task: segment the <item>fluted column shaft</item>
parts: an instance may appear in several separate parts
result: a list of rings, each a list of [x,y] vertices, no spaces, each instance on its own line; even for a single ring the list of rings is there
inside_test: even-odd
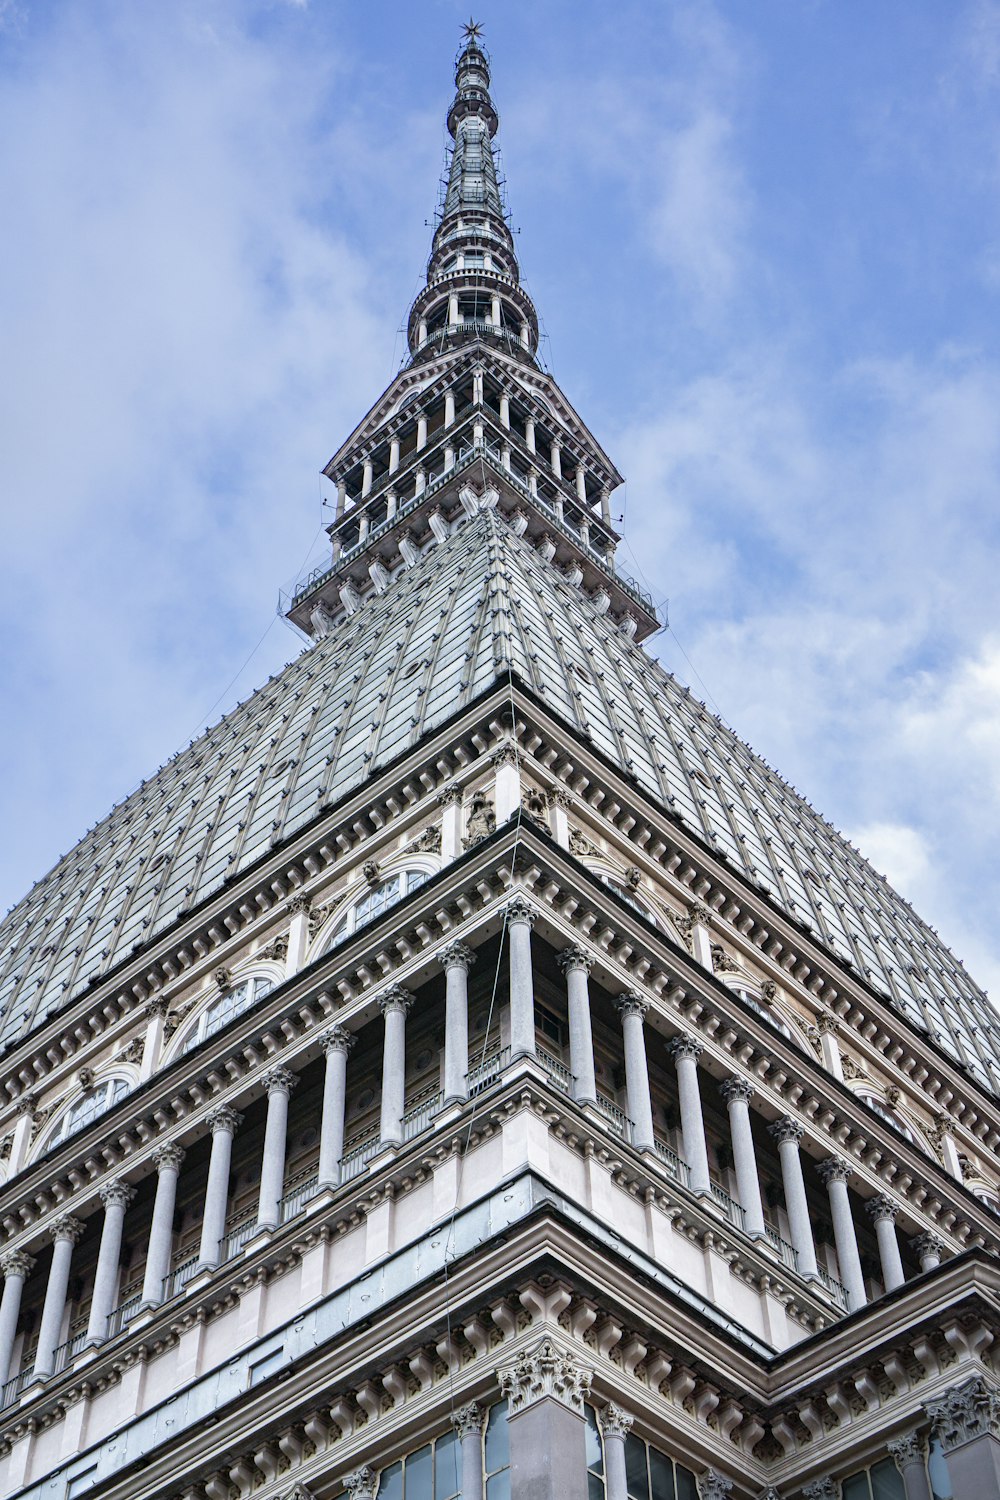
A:
[[[93,1289],[87,1335],[87,1344],[103,1341],[107,1336],[109,1319],[114,1308],[125,1214],[126,1208],[134,1197],[134,1190],[123,1182],[115,1181],[106,1185],[100,1192],[105,1211]]]
[[[883,1275],[883,1283],[887,1292],[902,1284],[905,1280],[895,1226],[898,1207],[891,1199],[882,1194],[868,1201],[866,1208],[874,1223]]]
[[[847,1185],[850,1174],[847,1164],[837,1158],[830,1158],[819,1165],[818,1169],[828,1191],[841,1279],[846,1289],[848,1310],[853,1311],[866,1305],[867,1300],[854,1223]]]
[[[318,1175],[319,1188],[338,1186],[341,1180],[342,1163],[345,1129],[347,1058],[356,1038],[343,1026],[335,1026],[324,1036],[325,1068]]]
[[[796,1252],[797,1269],[802,1276],[814,1278],[818,1276],[818,1267],[805,1187],[799,1144],[803,1135],[802,1127],[787,1116],[773,1122],[768,1129],[777,1142],[791,1242]]]
[[[694,1192],[710,1193],[709,1166],[697,1062],[702,1050],[701,1044],[692,1038],[678,1035],[669,1045],[676,1064],[684,1154],[689,1174],[689,1184]]]
[[[597,1096],[589,989],[589,973],[592,963],[590,955],[583,949],[571,946],[557,956],[557,961],[566,978],[570,1052],[570,1067],[573,1078],[572,1089],[573,1097],[579,1102],[596,1102]]]
[[[214,1267],[219,1263],[227,1216],[231,1159],[234,1134],[243,1117],[229,1106],[220,1106],[209,1115],[208,1121],[212,1134],[212,1142],[199,1251],[199,1266]]]
[[[744,1226],[748,1233],[762,1236],[764,1232],[764,1218],[756,1156],[748,1103],[755,1093],[748,1081],[739,1077],[733,1077],[723,1083],[719,1089],[728,1107],[733,1155],[739,1200],[744,1214]]]
[[[56,1348],[58,1344],[66,1302],[73,1248],[83,1232],[84,1224],[72,1217],[67,1215],[52,1226],[53,1250],[40,1322],[34,1365],[35,1376],[47,1376],[52,1373]]]
[[[9,1377],[24,1284],[35,1263],[33,1257],[23,1252],[13,1251],[6,1255],[0,1263],[4,1276],[3,1296],[0,1300],[0,1388]]]
[[[516,897],[509,904],[507,910],[509,945],[509,982],[511,1049],[512,1058],[536,1054],[532,958],[531,949],[531,931],[536,915],[535,911],[524,898]]]
[[[633,1417],[614,1403],[608,1403],[600,1413],[600,1424],[603,1442],[604,1471],[606,1500],[628,1500],[627,1474],[625,1454],[625,1443],[634,1421]]]
[[[165,1295],[165,1282],[170,1270],[173,1241],[173,1223],[178,1175],[185,1153],[179,1145],[169,1144],[158,1149],[153,1158],[158,1175],[142,1291],[142,1303],[147,1306],[160,1305]]]
[[[461,1447],[461,1490],[462,1500],[483,1500],[483,1473],[482,1432],[485,1414],[475,1402],[453,1411],[452,1425],[459,1438]]]
[[[280,1208],[284,1182],[288,1112],[290,1095],[297,1083],[297,1077],[285,1067],[276,1067],[265,1074],[262,1080],[267,1092],[267,1109],[258,1200],[257,1229],[274,1229],[280,1221]]]
[[[445,973],[446,993],[444,1080],[444,1103],[463,1102],[468,1096],[469,1045],[468,1038],[468,973],[475,960],[473,951],[463,943],[457,942],[449,945],[438,956]]]
[[[405,1107],[405,1026],[406,1016],[413,1003],[413,996],[399,986],[394,986],[380,997],[379,1003],[384,1019],[384,1035],[380,1137],[382,1145],[400,1145],[403,1138],[403,1118]]]
[[[619,998],[618,1006],[622,1023],[628,1108],[632,1124],[632,1144],[641,1151],[654,1149],[652,1106],[644,1032],[644,1018],[649,1004],[635,993],[626,993]]]

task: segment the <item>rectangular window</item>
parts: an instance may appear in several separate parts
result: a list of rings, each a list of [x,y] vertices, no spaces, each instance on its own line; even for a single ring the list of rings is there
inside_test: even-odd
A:
[[[252,1387],[259,1384],[282,1367],[284,1361],[283,1346],[260,1356],[250,1363],[248,1374],[248,1386]]]
[[[65,1500],[73,1500],[89,1491],[96,1482],[99,1464],[95,1463],[85,1470],[67,1480],[65,1492]]]

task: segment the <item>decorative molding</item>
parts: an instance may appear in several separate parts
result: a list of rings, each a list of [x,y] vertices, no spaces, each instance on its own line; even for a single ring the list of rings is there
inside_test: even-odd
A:
[[[928,1401],[924,1408],[930,1420],[934,1433],[939,1439],[946,1454],[964,1444],[986,1435],[1000,1439],[1000,1391],[982,1376],[974,1376],[938,1399]]]
[[[557,1348],[550,1338],[545,1338],[531,1350],[522,1350],[512,1364],[498,1367],[496,1372],[501,1393],[508,1400],[510,1414],[515,1415],[544,1398],[555,1399],[579,1415],[583,1416],[583,1405],[590,1392],[593,1371],[566,1352]]]

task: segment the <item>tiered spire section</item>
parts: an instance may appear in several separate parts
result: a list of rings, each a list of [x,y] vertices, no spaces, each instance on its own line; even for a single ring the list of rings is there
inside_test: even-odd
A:
[[[490,65],[476,26],[470,25],[456,63],[456,93],[446,120],[454,141],[440,219],[434,234],[425,285],[413,303],[408,322],[409,357],[404,368],[323,471],[338,489],[330,560],[300,582],[285,605],[289,619],[315,640],[327,635],[373,594],[383,594],[426,553],[485,508],[495,510],[596,610],[639,641],[659,626],[652,600],[614,564],[618,535],[611,525],[611,495],[623,478],[548,373],[537,363],[538,319],[532,302],[522,287],[512,236],[504,212],[492,144],[499,120],[490,93]]]

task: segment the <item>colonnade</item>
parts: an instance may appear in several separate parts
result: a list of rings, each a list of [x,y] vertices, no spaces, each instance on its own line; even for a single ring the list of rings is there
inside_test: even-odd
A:
[[[273,1066],[262,1076],[266,1115],[254,1233],[275,1230],[282,1219],[289,1100],[298,1078],[285,1066]],[[476,955],[462,942],[452,942],[436,955],[445,976],[445,1024],[442,1107],[464,1103],[469,1089],[468,976]],[[333,1025],[321,1039],[325,1063],[316,1190],[334,1189],[342,1182],[348,1059],[356,1038],[344,1026]],[[197,1269],[216,1268],[224,1254],[234,1137],[243,1119],[239,1112],[226,1103],[209,1113],[210,1151]],[[405,1126],[406,1022],[414,996],[395,984],[378,996],[384,1031],[378,1151],[402,1145]],[[180,1144],[169,1141],[152,1153],[156,1184],[141,1297],[142,1307],[154,1308],[165,1298],[171,1266],[177,1186],[185,1152]],[[532,933],[535,909],[519,896],[508,903],[510,1061],[536,1055]],[[687,1186],[698,1195],[712,1195],[702,1098],[701,1043],[684,1034],[667,1044],[676,1072]],[[572,1096],[584,1107],[598,1104],[589,986],[590,954],[572,945],[558,955],[566,986]],[[644,1023],[649,1002],[630,991],[618,997],[632,1146],[640,1152],[656,1152]],[[745,1230],[754,1237],[766,1234],[750,1105],[754,1090],[748,1079],[735,1075],[718,1085],[728,1111],[737,1189]],[[115,1300],[125,1216],[135,1188],[116,1179],[102,1186],[103,1221],[86,1340],[95,1345],[107,1337]],[[787,1116],[768,1125],[778,1149],[790,1234],[799,1273],[810,1279],[820,1276],[808,1209],[800,1148],[803,1128]],[[36,1377],[52,1374],[65,1308],[73,1250],[85,1226],[66,1214],[49,1227],[52,1250],[34,1363]],[[867,1300],[848,1185],[849,1164],[832,1156],[817,1167],[828,1192],[838,1259],[849,1311]],[[18,1250],[0,1260],[5,1279],[0,1308],[0,1385],[8,1378],[24,1284],[34,1264],[32,1256]],[[899,1286],[904,1278],[895,1227],[896,1205],[882,1194],[866,1204],[874,1224],[886,1290]],[[940,1262],[942,1246],[934,1235],[924,1235],[913,1246],[925,1271]]]

